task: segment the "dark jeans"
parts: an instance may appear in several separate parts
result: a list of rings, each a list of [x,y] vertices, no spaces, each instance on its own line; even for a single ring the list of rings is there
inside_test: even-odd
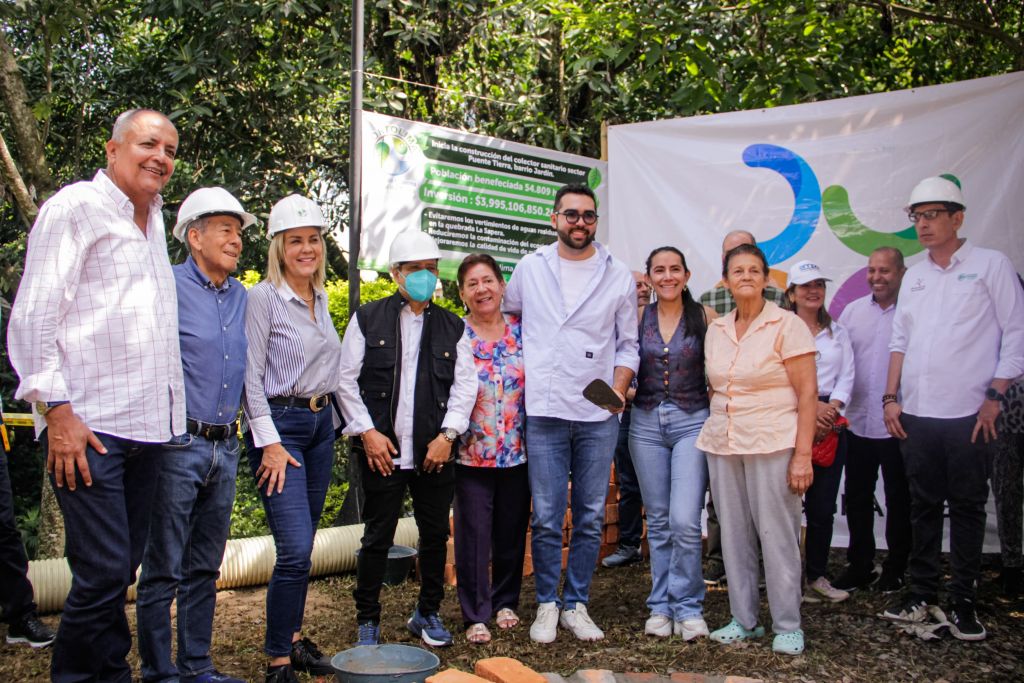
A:
[[[883,567],[885,574],[901,576],[905,573],[911,545],[910,494],[898,438],[873,439],[861,437],[847,431],[848,449],[845,473],[845,497],[847,521],[850,535],[847,557],[850,567],[854,572],[865,575],[873,571],[876,546],[874,534],[874,495],[879,468],[882,472],[885,495],[885,535],[888,551]]]
[[[419,552],[420,591],[417,608],[422,615],[437,613],[444,595],[444,571],[449,533],[449,516],[455,488],[454,467],[446,467],[441,473],[429,473],[412,470],[395,470],[387,478],[371,471],[366,463],[366,456],[360,449],[354,449],[351,457],[359,457],[365,500],[363,510],[364,532],[357,564],[357,585],[353,592],[359,623],[380,621],[381,608],[379,598],[387,561],[387,553],[392,544],[407,487],[412,498],[414,516],[419,532]]]
[[[619,496],[618,501],[618,515],[619,545],[636,548],[640,547],[642,532],[642,498],[637,476],[630,454],[628,439],[631,420],[631,410],[625,410],[622,415],[614,457]]]
[[[160,474],[138,590],[137,609],[139,649],[144,682],[177,681],[179,676],[194,676],[214,670],[210,652],[216,595],[216,581],[230,527],[239,454],[239,442],[235,436],[219,442],[185,433],[165,444],[160,461]],[[177,593],[177,666],[172,662],[170,605]]]
[[[131,634],[125,614],[125,592],[134,582],[146,543],[150,512],[156,485],[161,445],[133,441],[97,432],[108,453],[102,456],[90,447],[85,448],[93,483],[87,488],[78,473],[76,490],[72,491],[66,486],[58,488],[52,476],[51,480],[64,520],[67,557],[73,577],[54,646],[51,663],[51,680],[57,683],[100,681],[107,683],[131,683],[131,668],[125,659],[131,648]],[[39,437],[45,453],[47,448],[46,431]]]
[[[331,409],[312,412],[308,408],[271,405],[271,414],[285,450],[300,463],[301,467],[288,466],[283,491],[267,496],[265,483],[259,490],[275,545],[277,556],[267,593],[267,627],[264,650],[269,657],[281,657],[290,655],[293,634],[301,631],[309,579],[313,542],[332,475],[334,434]],[[251,434],[247,434],[247,456],[254,476],[262,461],[263,449],[253,447]]]
[[[909,560],[910,592],[932,602],[936,600],[941,576],[940,559],[942,541],[944,504],[948,501],[950,526],[950,559],[952,574],[949,590],[952,600],[973,599],[980,574],[986,515],[985,509],[988,493],[989,446],[979,437],[976,443],[969,442],[977,416],[949,419],[918,417],[904,413],[900,418],[907,437],[901,446],[911,497],[912,547]]]
[[[806,518],[805,563],[806,578],[809,583],[822,576],[827,576],[828,559],[833,534],[834,518],[840,481],[847,456],[847,435],[845,431],[840,433],[834,461],[828,468],[813,464],[813,483],[804,495],[804,510]]]
[[[35,611],[36,606],[33,600],[33,588],[27,578],[28,561],[14,515],[13,496],[7,462],[7,455],[0,451],[0,611],[0,619],[7,623],[15,622],[25,615]]]
[[[497,611],[504,608],[518,609],[525,552],[525,544],[530,512],[530,496],[527,464],[507,468],[477,467],[460,465],[456,466],[454,512],[455,524],[455,549],[458,595],[465,626],[475,623],[487,623]]]

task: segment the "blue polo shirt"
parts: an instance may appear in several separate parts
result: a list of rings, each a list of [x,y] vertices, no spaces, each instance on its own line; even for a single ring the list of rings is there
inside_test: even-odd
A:
[[[221,287],[216,287],[189,256],[185,262],[173,267],[177,290],[180,346],[184,377],[187,417],[210,424],[227,424],[236,419],[239,410],[244,379],[247,351],[245,320],[247,294],[243,284],[229,276]]]

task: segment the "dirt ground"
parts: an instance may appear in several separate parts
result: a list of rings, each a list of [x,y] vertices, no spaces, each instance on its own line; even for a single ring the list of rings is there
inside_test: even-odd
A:
[[[1001,600],[992,582],[996,571],[987,569],[979,597],[979,616],[988,629],[989,639],[979,643],[963,643],[948,636],[936,642],[925,642],[898,632],[896,628],[874,616],[888,604],[888,598],[869,591],[859,591],[846,603],[805,605],[803,612],[808,651],[795,658],[771,653],[770,638],[727,647],[705,640],[687,644],[678,639],[661,640],[643,636],[642,629],[647,613],[644,603],[649,587],[649,569],[646,564],[616,570],[600,569],[595,575],[589,612],[607,634],[601,643],[579,643],[562,631],[553,645],[538,645],[528,639],[528,625],[535,608],[532,579],[525,580],[521,611],[525,623],[508,633],[493,628],[494,639],[489,646],[472,646],[464,641],[455,590],[449,588],[441,615],[457,636],[455,647],[437,651],[443,666],[471,670],[475,660],[490,656],[514,656],[540,671],[553,671],[565,674],[585,668],[666,673],[677,671],[758,677],[771,681],[943,681],[952,682],[1024,681],[1024,603]],[[262,683],[265,587],[220,592],[214,632],[213,657],[220,671]],[[314,581],[309,592],[305,631],[327,654],[349,648],[357,630],[351,593],[354,576],[344,575]],[[386,642],[415,643],[403,624],[415,605],[418,585],[409,581],[404,586],[384,589],[382,635]],[[0,681],[47,681],[49,650],[32,651],[25,647],[0,644]],[[713,629],[728,622],[728,598],[726,590],[711,590],[705,604],[707,622]],[[52,625],[57,625],[57,615],[44,617]],[[771,622],[765,606],[762,616],[765,624]],[[129,618],[134,625],[134,607],[129,605]],[[833,560],[838,565],[841,551],[834,551]],[[130,655],[137,672],[135,651]]]

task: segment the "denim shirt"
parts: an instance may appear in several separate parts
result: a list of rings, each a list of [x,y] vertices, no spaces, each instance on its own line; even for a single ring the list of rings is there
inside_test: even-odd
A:
[[[239,410],[246,366],[247,344],[245,330],[247,292],[238,280],[228,277],[221,287],[216,287],[189,256],[185,262],[173,267],[177,290],[179,334],[186,398],[186,412],[188,417],[205,423],[226,424],[235,420]]]
[[[458,451],[458,463],[466,466],[507,468],[524,464],[527,459],[524,443],[526,416],[524,393],[524,369],[520,320],[513,315],[506,315],[505,333],[499,341],[489,341],[479,338],[467,320],[466,331],[471,343],[478,381],[477,397],[470,419],[468,432],[463,436]]]

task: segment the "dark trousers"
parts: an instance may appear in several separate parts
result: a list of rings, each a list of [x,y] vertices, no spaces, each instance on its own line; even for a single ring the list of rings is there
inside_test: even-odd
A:
[[[642,532],[642,497],[637,477],[629,450],[628,440],[630,425],[630,411],[626,410],[622,415],[614,457],[619,494],[618,503],[618,513],[619,545],[636,548],[640,547]]]
[[[866,575],[873,571],[876,546],[874,535],[874,495],[879,468],[881,469],[885,494],[885,535],[888,553],[882,568],[887,575],[901,576],[905,573],[911,545],[910,494],[898,439],[893,438],[875,439],[861,437],[847,431],[848,449],[845,473],[845,497],[847,521],[850,535],[847,558],[853,572]]]
[[[458,594],[465,626],[475,623],[487,623],[497,611],[504,608],[517,609],[519,604],[526,536],[530,513],[530,496],[527,464],[507,468],[476,467],[460,465],[456,467],[454,512],[455,526],[455,550]]]
[[[97,432],[107,452],[104,456],[87,446],[86,455],[93,483],[87,488],[78,473],[76,490],[72,491],[66,486],[58,488],[52,476],[51,480],[64,520],[67,557],[73,577],[54,645],[51,663],[51,680],[57,683],[100,681],[104,683],[130,683],[132,676],[126,658],[131,648],[132,638],[125,612],[125,592],[134,582],[147,539],[151,506],[157,481],[161,445],[137,442]],[[40,438],[45,452],[47,446],[46,431]]]
[[[838,492],[843,469],[847,455],[847,435],[845,431],[840,433],[834,461],[827,467],[813,465],[813,483],[804,495],[804,510],[806,518],[805,563],[806,578],[809,583],[822,576],[827,576],[828,557],[831,545]]]
[[[989,447],[980,436],[975,444],[969,442],[977,418],[973,415],[961,418],[945,419],[918,417],[904,413],[900,419],[907,436],[901,446],[911,497],[912,547],[909,560],[910,592],[932,602],[936,600],[941,576],[940,563],[944,504],[948,501],[950,525],[950,559],[952,574],[949,590],[952,600],[974,599],[976,583],[980,576],[988,491]]]
[[[724,566],[721,535],[721,529],[716,511],[712,494],[709,487],[707,495],[706,509],[707,513],[707,530],[705,559],[711,562],[716,562]]]
[[[447,467],[440,473],[429,473],[410,470],[395,470],[387,478],[369,470],[363,451],[354,449],[352,457],[360,458],[365,502],[363,508],[364,532],[357,564],[357,585],[353,592],[359,623],[380,621],[381,608],[379,599],[387,558],[402,509],[406,488],[411,493],[414,516],[419,532],[419,569],[421,582],[418,606],[421,615],[437,613],[444,595],[444,570],[449,532],[449,515],[454,493],[454,467]]]
[[[1020,568],[1024,563],[1022,552],[1022,501],[1024,501],[1024,434],[1008,432],[1004,429],[999,435],[993,459],[991,484],[995,503],[1002,564],[1003,568]]]
[[[14,515],[13,496],[9,474],[6,454],[0,452],[0,611],[0,619],[7,623],[12,623],[37,609],[33,599],[33,588],[27,578],[28,562]]]

